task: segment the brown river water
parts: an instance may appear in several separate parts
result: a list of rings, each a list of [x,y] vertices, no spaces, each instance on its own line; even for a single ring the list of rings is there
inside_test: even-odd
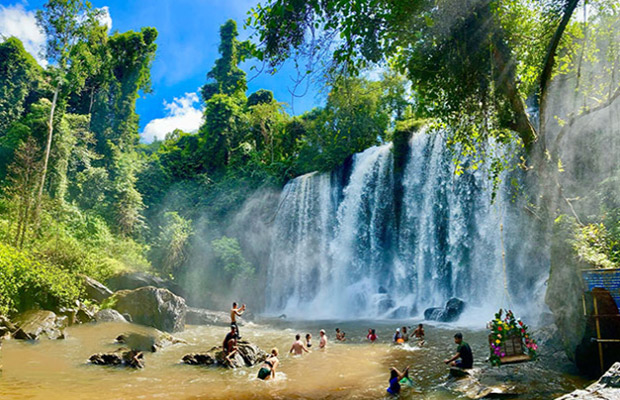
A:
[[[404,389],[400,399],[452,399],[465,398],[455,387],[442,360],[456,351],[452,338],[456,328],[426,325],[427,344],[421,348],[414,345],[395,346],[389,343],[394,328],[403,324],[398,322],[378,321],[339,322],[335,321],[287,322],[277,320],[250,324],[241,327],[242,336],[267,351],[275,346],[279,348],[281,363],[275,380],[265,382],[256,379],[259,366],[234,370],[184,365],[179,362],[185,353],[208,351],[212,346],[219,345],[228,329],[214,326],[188,326],[185,331],[175,335],[189,342],[168,347],[158,352],[145,354],[145,369],[138,370],[90,365],[86,361],[92,353],[114,351],[118,346],[113,340],[120,333],[144,329],[135,325],[115,324],[82,325],[68,328],[68,339],[33,343],[14,340],[5,341],[0,352],[0,363],[3,367],[0,377],[0,399],[316,399],[374,399],[389,398],[386,393],[390,365],[402,368],[410,364],[415,387]],[[537,362],[517,367],[529,369],[526,382],[520,382],[528,388],[518,399],[548,399],[584,386],[587,382],[567,373],[545,369]],[[473,349],[476,367],[487,366],[486,331],[463,331]],[[312,332],[314,345],[311,353],[300,357],[286,356],[296,333],[304,334]],[[336,326],[347,332],[348,341],[340,344],[330,340],[326,351],[318,351],[318,331],[324,327],[332,340]],[[379,338],[378,343],[368,344],[364,338],[369,327],[376,327]]]

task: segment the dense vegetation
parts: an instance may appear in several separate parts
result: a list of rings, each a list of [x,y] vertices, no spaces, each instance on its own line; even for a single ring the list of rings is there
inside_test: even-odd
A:
[[[41,68],[16,37],[0,43],[0,275],[8,283],[0,287],[0,313],[25,308],[24,296],[33,296],[28,306],[70,303],[80,291],[71,283],[81,272],[102,280],[125,268],[149,270],[201,289],[192,302],[207,304],[216,295],[257,276],[267,250],[249,242],[240,231],[259,230],[277,211],[251,205],[251,197],[266,198],[276,208],[275,194],[288,179],[315,170],[332,171],[354,153],[392,139],[398,163],[412,133],[424,121],[432,128],[447,128],[446,144],[455,149],[456,173],[465,167],[478,168],[487,159],[492,179],[517,158],[523,170],[533,173],[520,193],[529,198],[532,214],[548,225],[559,214],[568,213],[576,220],[576,248],[590,263],[616,267],[620,261],[619,157],[596,157],[619,143],[614,130],[620,92],[620,29],[618,4],[610,0],[589,1],[582,20],[575,17],[581,3],[576,0],[444,1],[440,7],[427,0],[360,1],[272,0],[252,11],[248,25],[257,29],[257,43],[239,41],[236,23],[230,20],[221,27],[219,55],[201,90],[205,116],[198,132],[171,131],[164,140],[140,144],[135,104],[139,94],[150,92],[150,67],[156,53],[156,28],[110,34],[99,22],[97,10],[84,0],[49,0],[37,18],[47,37],[48,68]],[[327,78],[328,94],[324,105],[300,116],[291,116],[268,89],[247,94],[246,74],[238,65],[253,56],[275,67],[287,59],[299,58],[299,65],[324,66],[302,72],[311,80],[317,73]],[[382,79],[371,80],[361,77],[370,68],[382,67]],[[512,153],[494,152],[489,143],[512,145]]]

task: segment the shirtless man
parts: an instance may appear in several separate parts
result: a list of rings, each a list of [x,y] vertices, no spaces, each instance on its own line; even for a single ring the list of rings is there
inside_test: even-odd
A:
[[[236,302],[233,302],[231,312],[230,310],[231,324],[231,328],[235,328],[237,335],[237,339],[241,339],[241,337],[239,334],[239,329],[236,320],[237,316],[241,317],[244,312],[246,308],[245,304],[238,308]]]
[[[322,349],[326,348],[327,344],[327,337],[325,333],[325,330],[321,329],[323,330],[320,330],[320,339],[319,348]]]
[[[305,346],[300,339],[302,335],[298,334],[295,337],[296,341],[292,344],[290,351],[289,349],[289,354],[292,353],[295,355],[302,355],[303,353],[304,352],[309,353],[309,351]]]
[[[425,342],[424,338],[425,334],[423,326],[424,325],[420,323],[416,329],[414,330],[413,335],[415,336],[419,343],[419,345],[423,345]]]

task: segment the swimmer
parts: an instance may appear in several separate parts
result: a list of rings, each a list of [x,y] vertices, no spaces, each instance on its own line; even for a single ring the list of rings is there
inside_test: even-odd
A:
[[[258,373],[258,378],[262,380],[268,380],[274,378],[276,373],[276,369],[279,363],[278,356],[278,348],[273,348],[269,357],[266,359]]]
[[[298,334],[295,337],[295,341],[292,345],[290,351],[289,349],[289,354],[292,353],[295,355],[302,355],[303,353],[304,352],[309,353],[309,351],[300,340],[301,336],[302,335]]]

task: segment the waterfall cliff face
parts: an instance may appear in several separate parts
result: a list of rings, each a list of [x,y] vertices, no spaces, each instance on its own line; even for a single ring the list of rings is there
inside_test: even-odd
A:
[[[525,305],[541,295],[541,285],[546,275],[548,261],[538,249],[524,233],[531,228],[519,202],[510,201],[507,188],[499,188],[496,200],[492,204],[490,181],[482,171],[454,176],[452,157],[440,136],[421,133],[412,137],[408,160],[399,183],[395,178],[391,144],[371,148],[353,157],[352,165],[330,174],[311,173],[292,180],[283,190],[275,223],[267,282],[267,311],[275,314],[284,313],[301,318],[367,318],[388,317],[403,318],[422,313],[426,307],[443,305],[450,297],[459,297],[473,306],[492,310],[500,307]],[[506,252],[506,274],[502,260],[502,247]],[[505,280],[508,285],[508,295],[504,289]]]

